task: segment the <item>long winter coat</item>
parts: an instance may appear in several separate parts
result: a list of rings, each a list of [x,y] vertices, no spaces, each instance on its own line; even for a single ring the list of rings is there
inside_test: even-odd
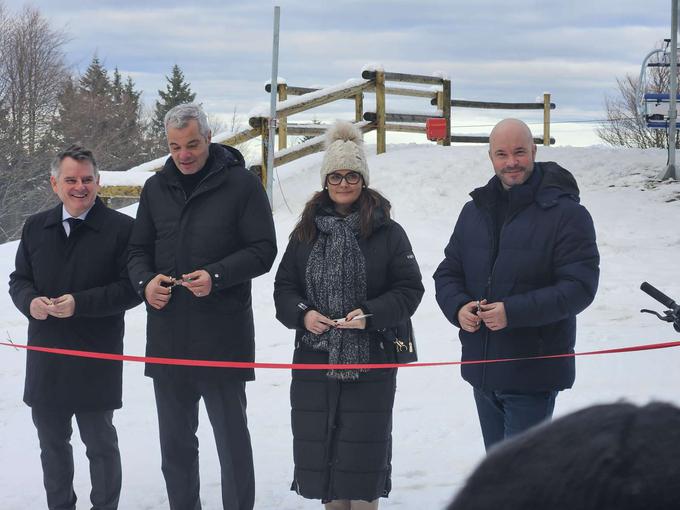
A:
[[[121,354],[123,350],[124,311],[141,302],[130,285],[126,269],[127,245],[133,222],[132,218],[108,208],[97,198],[84,222],[67,237],[62,224],[62,205],[31,216],[25,223],[16,257],[16,270],[10,275],[9,292],[16,306],[29,320],[28,345]],[[121,407],[122,375],[122,362],[72,357],[29,351],[27,357],[24,400],[29,406],[44,407],[70,411],[113,410]],[[37,297],[55,298],[66,294],[73,294],[76,310],[72,317],[62,319],[49,316],[44,320],[37,320],[30,316],[30,302]]]
[[[363,372],[356,381],[340,381],[327,377],[326,371],[293,370],[291,396],[295,470],[292,488],[306,498],[327,500],[340,499],[372,500],[389,494],[391,487],[391,444],[392,410],[396,385],[396,368]],[[381,214],[376,218],[376,228],[368,239],[359,238],[358,243],[366,261],[367,301],[354,307],[374,315],[367,319],[367,330],[370,334],[370,363],[389,362],[390,358],[378,329],[391,326],[408,318],[415,312],[424,292],[419,269],[406,234],[399,224],[391,220],[385,220]],[[277,318],[287,327],[296,330],[293,363],[328,363],[328,352],[313,351],[299,341],[304,331],[304,311],[311,306],[305,292],[305,271],[313,244],[291,240],[277,271],[274,296]]]
[[[212,279],[212,290],[208,296],[196,297],[183,287],[174,287],[170,301],[159,311],[147,305],[147,355],[159,357],[235,361],[254,361],[254,331],[251,298],[251,279],[269,271],[277,252],[272,214],[264,189],[258,179],[244,168],[243,156],[235,149],[215,144],[210,145],[209,171],[187,199],[179,180],[174,162],[170,157],[161,171],[147,180],[141,195],[134,229],[131,238],[128,268],[133,286],[142,298],[147,282],[160,273],[174,277],[201,269],[207,270]],[[181,374],[202,378],[254,379],[254,371],[250,369],[221,369],[173,367],[147,364],[145,374],[153,377],[160,374]]]
[[[535,163],[533,173],[524,185],[511,188],[508,215],[500,230],[499,244],[495,246],[494,223],[498,179],[495,175],[487,185],[471,192],[472,200],[464,206],[445,252],[445,258],[434,274],[437,301],[448,320],[459,328],[458,313],[463,305],[471,301],[485,299],[490,302],[504,302],[508,325],[500,331],[491,331],[483,325],[473,334],[460,329],[463,361],[572,353],[575,345],[576,315],[591,303],[596,292],[599,275],[599,257],[592,220],[586,209],[579,204],[578,188],[572,175],[554,162]],[[559,390],[571,387],[575,378],[575,360],[571,357],[548,360],[462,365],[462,377],[475,387],[484,389],[526,391]]]

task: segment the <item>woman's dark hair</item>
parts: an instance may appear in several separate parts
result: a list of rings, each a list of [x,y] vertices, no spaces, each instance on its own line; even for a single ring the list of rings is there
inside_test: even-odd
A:
[[[386,221],[390,217],[391,203],[377,191],[365,187],[357,200],[353,205],[353,210],[358,210],[360,217],[360,236],[365,239],[372,234],[374,225],[373,220],[376,211],[381,211]],[[326,189],[315,193],[305,206],[298,221],[289,238],[304,242],[311,242],[316,239],[318,232],[315,222],[317,211],[321,208],[335,206]]]

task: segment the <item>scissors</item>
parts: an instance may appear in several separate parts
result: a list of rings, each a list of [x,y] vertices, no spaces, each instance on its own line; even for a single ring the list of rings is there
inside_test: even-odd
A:
[[[373,314],[365,314],[357,316],[356,316],[351,319],[350,320],[350,321],[357,320],[373,316]],[[345,317],[337,319],[333,319],[334,322],[339,323],[348,322],[348,321]]]

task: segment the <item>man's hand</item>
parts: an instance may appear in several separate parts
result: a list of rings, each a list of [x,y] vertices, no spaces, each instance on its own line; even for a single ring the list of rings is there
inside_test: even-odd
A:
[[[145,298],[149,305],[158,310],[159,310],[166,306],[171,297],[171,286],[173,282],[173,278],[162,274],[157,274],[146,286],[144,292]],[[164,283],[168,286],[163,286],[162,283]]]
[[[49,314],[49,310],[52,305],[52,301],[48,297],[41,296],[33,299],[30,304],[29,310],[30,314],[34,319],[39,320],[45,320]]]
[[[480,301],[471,301],[463,306],[458,313],[458,320],[462,330],[473,333],[480,329],[481,319],[477,314],[478,312],[478,305],[486,304],[486,300]]]
[[[507,318],[503,302],[494,302],[496,303],[485,304],[481,304],[481,310],[478,314],[480,318],[484,321],[486,327],[493,331],[501,330],[507,326]]]
[[[318,335],[325,333],[331,328],[338,326],[333,320],[321,314],[315,310],[310,310],[304,316],[304,325],[307,330],[312,333]]]
[[[355,309],[347,314],[344,322],[335,323],[339,329],[366,329],[366,318],[355,319],[354,318],[365,314],[361,309]]]
[[[212,280],[209,274],[206,270],[199,270],[182,275],[182,281],[181,285],[186,288],[197,297],[204,297],[210,294],[212,287]]]
[[[75,300],[71,294],[66,294],[59,297],[51,299],[52,303],[49,309],[48,313],[52,316],[59,318],[67,318],[73,316],[75,311]]]

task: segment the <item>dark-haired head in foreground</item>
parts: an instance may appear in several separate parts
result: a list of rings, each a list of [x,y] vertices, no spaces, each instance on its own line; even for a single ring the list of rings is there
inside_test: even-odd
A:
[[[665,403],[652,403],[642,407],[626,403],[591,406],[529,431],[492,449],[486,459],[480,464],[447,510],[508,510],[533,508],[551,510],[614,510],[673,509],[680,508],[680,409]]]

